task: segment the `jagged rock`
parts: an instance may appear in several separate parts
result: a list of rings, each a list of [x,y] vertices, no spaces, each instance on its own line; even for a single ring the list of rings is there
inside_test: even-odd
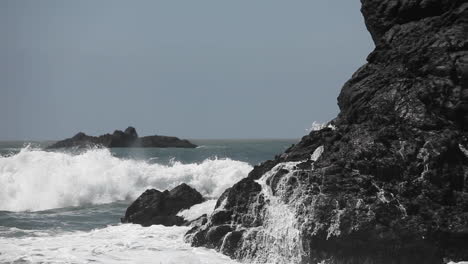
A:
[[[161,136],[156,135],[152,136],[139,137],[134,127],[129,127],[124,131],[116,130],[111,134],[107,134],[96,137],[87,135],[82,132],[80,132],[71,138],[66,139],[55,143],[48,147],[48,149],[78,147],[95,147],[93,146],[113,148],[114,147],[152,147],[165,148],[169,147],[184,148],[193,148],[198,147],[187,140],[175,137]]]
[[[132,138],[138,138],[138,135],[135,128],[130,126],[130,128],[129,126],[126,130],[125,128],[124,134],[125,134],[131,137]]]
[[[168,226],[185,224],[186,222],[183,218],[176,215],[181,209],[187,209],[196,204],[203,202],[202,195],[197,191],[186,184],[184,182],[170,191],[161,192],[155,189],[148,189],[129,206],[126,211],[125,217],[120,220],[124,223],[131,223],[140,224],[144,226],[156,225],[157,224]]]
[[[185,237],[192,245],[214,248],[234,258],[262,262],[288,263],[379,264],[441,263],[451,261],[468,260],[468,109],[468,0],[362,0],[362,13],[377,48],[367,57],[368,63],[360,68],[344,86],[338,98],[340,113],[331,126],[311,133],[273,160],[256,167],[248,176],[226,191],[218,201],[215,211],[205,224],[194,227]]]

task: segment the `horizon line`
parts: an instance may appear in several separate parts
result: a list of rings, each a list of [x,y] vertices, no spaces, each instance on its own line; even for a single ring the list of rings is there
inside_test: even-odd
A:
[[[184,138],[178,137],[181,139],[186,139],[190,141],[205,140],[299,140],[303,137],[302,136],[300,137],[243,137],[235,138],[237,137],[227,138],[229,137],[221,138]],[[27,141],[34,142],[51,142],[63,140],[64,139],[0,139],[0,142],[29,142]]]

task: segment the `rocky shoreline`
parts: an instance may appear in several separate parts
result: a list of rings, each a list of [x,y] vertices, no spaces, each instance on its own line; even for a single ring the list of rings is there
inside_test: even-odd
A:
[[[225,192],[219,199],[214,213],[187,233],[186,240],[194,246],[213,248],[236,259],[280,263],[317,263],[352,264],[356,263],[381,264],[445,263],[452,261],[468,260],[468,132],[468,2],[459,0],[414,1],[408,0],[361,0],[366,25],[377,47],[367,58],[368,63],[360,68],[343,87],[338,99],[340,113],[329,127],[312,132],[275,159],[256,166],[250,174]]]
[[[97,137],[89,136],[82,132],[77,133],[75,136],[55,143],[47,147],[49,149],[78,147],[80,148],[95,147],[105,147],[110,148],[117,147],[124,148],[128,147],[157,148],[167,148],[171,147],[176,148],[196,148],[196,145],[185,139],[180,139],[176,137],[162,136],[157,135],[151,136],[139,137],[135,128],[129,127],[124,131],[116,130],[111,134],[105,134]]]

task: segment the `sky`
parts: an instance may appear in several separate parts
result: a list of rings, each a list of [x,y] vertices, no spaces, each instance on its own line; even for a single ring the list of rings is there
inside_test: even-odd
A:
[[[140,135],[169,135],[192,139],[213,138],[297,138],[303,136],[314,121],[325,122],[334,118],[339,111],[336,99],[344,83],[365,61],[366,56],[374,47],[360,11],[360,1],[316,0],[239,0],[233,1],[211,0],[122,1],[116,0],[89,0],[73,1],[51,0],[3,0],[0,4],[0,140],[54,140],[74,136],[79,130],[94,136],[134,125]]]

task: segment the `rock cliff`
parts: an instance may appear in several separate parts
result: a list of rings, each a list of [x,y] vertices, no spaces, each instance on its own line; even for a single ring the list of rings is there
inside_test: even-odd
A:
[[[186,234],[186,238],[192,245],[214,248],[234,258],[272,263],[347,263],[388,264],[439,263],[468,259],[468,0],[361,0],[366,25],[376,45],[375,49],[367,58],[368,63],[360,68],[344,86],[338,98],[340,113],[327,127],[304,136],[301,141],[277,157],[258,166],[245,178],[226,191],[218,200],[217,208],[205,224],[196,226]]]
[[[157,135],[151,136],[139,137],[134,127],[129,127],[124,131],[116,130],[111,134],[107,134],[96,137],[87,135],[81,132],[72,137],[55,143],[47,147],[48,149],[78,147],[92,147],[94,146],[111,148],[116,147],[148,147],[165,148],[169,147],[186,148],[194,148],[198,146],[184,139],[180,139],[176,137],[162,136]]]

